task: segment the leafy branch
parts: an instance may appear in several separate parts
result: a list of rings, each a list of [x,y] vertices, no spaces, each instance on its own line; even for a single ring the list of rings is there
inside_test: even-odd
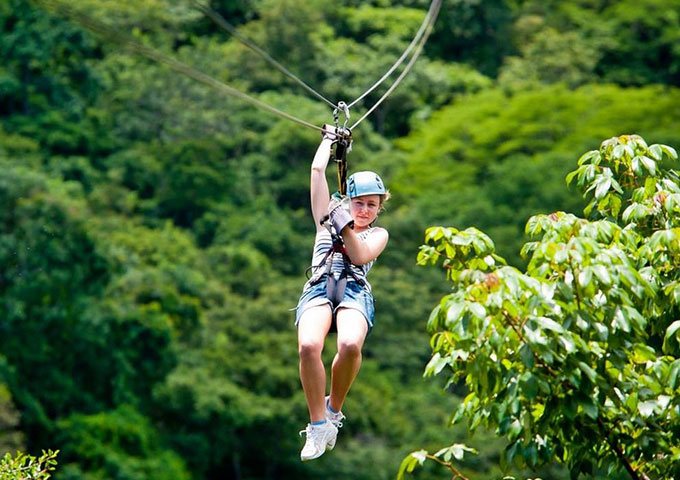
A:
[[[680,395],[680,320],[680,271],[672,266],[680,262],[680,175],[662,167],[662,160],[677,161],[677,153],[670,146],[646,144],[639,136],[629,135],[605,140],[599,150],[581,156],[578,169],[567,177],[567,182],[575,181],[590,201],[584,211],[586,219],[562,212],[531,217],[525,231],[535,239],[521,250],[530,260],[525,274],[505,264],[489,238],[477,229],[429,228],[417,259],[420,265],[443,263],[453,288],[431,314],[427,326],[433,336],[433,355],[425,374],[439,374],[450,367],[450,384],[463,378],[470,392],[457,409],[452,422],[467,417],[471,431],[481,424],[510,440],[505,456],[508,463],[536,467],[557,460],[568,464],[572,477],[592,475],[597,468],[610,472],[623,470],[634,480],[677,478],[680,474],[680,407],[676,400]],[[402,465],[402,475],[429,458],[447,467],[455,476],[461,473],[445,465],[451,460],[416,451]],[[658,339],[650,340],[650,332],[665,332],[660,352]],[[605,421],[616,425],[616,433],[606,427]]]
[[[48,450],[43,452],[39,458],[18,451],[14,457],[8,453],[0,460],[0,480],[45,480],[49,479],[57,464],[56,458],[59,451]]]

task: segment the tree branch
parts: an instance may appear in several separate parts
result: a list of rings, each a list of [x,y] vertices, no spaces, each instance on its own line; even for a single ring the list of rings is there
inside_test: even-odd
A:
[[[449,469],[453,474],[452,480],[460,479],[461,480],[470,480],[462,474],[451,462],[447,462],[431,454],[426,454],[426,458],[430,459]]]
[[[597,418],[598,427],[605,431],[605,439],[610,448],[613,450],[619,460],[623,465],[625,469],[633,480],[650,480],[648,476],[642,472],[638,473],[633,467],[625,456],[621,449],[611,437],[612,429],[607,428],[601,418]]]

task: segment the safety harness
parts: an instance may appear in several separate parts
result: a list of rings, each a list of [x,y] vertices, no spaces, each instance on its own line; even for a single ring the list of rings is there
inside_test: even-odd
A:
[[[323,259],[319,265],[312,266],[307,269],[319,268],[325,264],[325,269],[314,274],[309,281],[309,285],[316,285],[325,279],[326,285],[327,297],[331,302],[333,310],[342,302],[346,288],[348,276],[352,277],[359,285],[364,286],[366,282],[352,270],[349,256],[341,236],[333,230],[327,214],[319,223],[329,231],[333,245],[324,255]],[[351,130],[346,126],[350,117],[349,108],[346,103],[341,101],[333,112],[335,131],[335,150],[331,152],[331,157],[338,165],[338,193],[342,196],[347,195],[347,153],[351,152],[352,142]],[[343,269],[339,272],[332,272],[333,258],[336,253],[342,254],[343,262]],[[339,126],[339,114],[341,110],[345,117],[343,126]]]
[[[325,263],[325,269],[317,272],[309,280],[309,285],[315,285],[322,282],[325,278],[327,297],[331,302],[333,310],[342,302],[346,288],[348,277],[349,276],[361,286],[365,286],[365,280],[357,275],[352,269],[350,259],[341,236],[332,231],[332,227],[328,221],[328,217],[324,217],[320,223],[327,228],[331,236],[332,244],[331,248],[325,253],[321,262],[317,265],[309,268],[317,267],[322,267]],[[342,254],[343,262],[343,269],[339,272],[332,272],[333,258],[336,253]]]

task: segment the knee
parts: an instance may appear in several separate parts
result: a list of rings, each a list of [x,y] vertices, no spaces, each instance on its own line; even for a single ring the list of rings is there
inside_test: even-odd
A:
[[[354,341],[339,341],[338,346],[338,355],[342,357],[349,358],[357,358],[361,356],[361,343]]]
[[[321,357],[321,354],[323,346],[322,344],[314,342],[299,342],[299,346],[298,350],[300,359],[303,360],[317,359]]]

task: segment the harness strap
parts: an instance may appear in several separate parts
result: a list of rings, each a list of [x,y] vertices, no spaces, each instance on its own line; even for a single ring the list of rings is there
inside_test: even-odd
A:
[[[365,285],[364,279],[360,278],[352,269],[348,254],[341,237],[339,235],[331,233],[332,242],[332,246],[326,253],[320,265],[326,263],[326,270],[310,280],[310,285],[316,285],[326,278],[326,285],[327,297],[331,302],[333,308],[335,308],[343,301],[348,279],[348,275],[361,286]],[[342,253],[344,268],[337,277],[332,273],[333,253]]]

